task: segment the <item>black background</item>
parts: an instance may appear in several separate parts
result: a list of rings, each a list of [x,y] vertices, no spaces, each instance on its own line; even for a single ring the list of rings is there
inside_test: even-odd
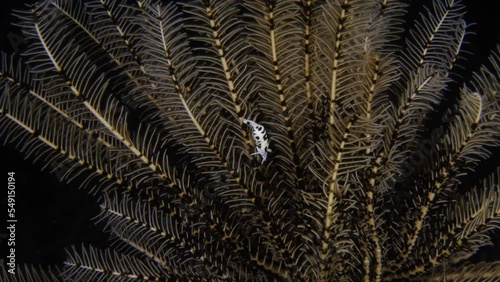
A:
[[[98,231],[91,218],[98,214],[99,209],[94,200],[83,192],[77,189],[78,182],[67,184],[60,184],[57,174],[50,174],[46,171],[40,173],[43,163],[32,164],[32,159],[25,160],[23,154],[19,153],[12,144],[0,145],[0,157],[2,166],[3,183],[7,183],[7,171],[15,171],[16,185],[16,216],[18,221],[16,232],[16,258],[18,263],[27,262],[40,262],[46,264],[53,264],[62,262],[65,256],[64,249],[74,244],[89,243],[103,247],[107,244],[106,235]],[[463,47],[474,55],[468,56],[468,61],[461,64],[465,66],[464,77],[468,77],[471,71],[476,70],[481,62],[485,62],[490,50],[494,49],[500,37],[500,1],[469,0],[464,1],[467,7],[466,22],[475,24],[469,27],[469,31],[477,34],[468,36],[469,43]],[[13,9],[23,8],[23,1],[3,1],[0,22],[0,50],[10,53],[15,52],[17,48],[23,48],[23,42],[15,42],[20,38],[21,34],[17,28],[13,27],[8,23],[15,22],[15,18],[10,14]],[[0,259],[5,257],[4,219],[6,215],[5,198],[6,190],[0,187],[2,203],[0,213],[0,238],[1,242]],[[500,259],[500,244],[498,236],[495,237],[496,246],[490,247],[480,255],[483,259]],[[415,15],[419,10],[411,10],[411,15]],[[34,1],[25,1],[26,4]]]

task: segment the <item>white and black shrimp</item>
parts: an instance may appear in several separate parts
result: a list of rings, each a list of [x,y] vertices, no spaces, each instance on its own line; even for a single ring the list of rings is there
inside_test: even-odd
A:
[[[264,126],[261,125],[251,120],[243,119],[243,123],[252,127],[252,135],[254,140],[256,144],[257,152],[250,154],[253,155],[259,154],[262,158],[262,162],[261,163],[265,162],[267,158],[267,154],[272,151],[269,147],[269,143],[270,141]]]

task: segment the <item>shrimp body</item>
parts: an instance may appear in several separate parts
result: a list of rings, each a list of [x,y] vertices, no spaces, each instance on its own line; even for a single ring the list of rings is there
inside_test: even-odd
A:
[[[261,125],[251,120],[243,119],[243,123],[252,127],[252,135],[256,145],[257,150],[258,151],[252,154],[253,155],[259,154],[260,155],[262,159],[262,163],[266,162],[267,157],[267,153],[271,152],[272,151],[269,147],[269,139],[266,131],[264,127]]]

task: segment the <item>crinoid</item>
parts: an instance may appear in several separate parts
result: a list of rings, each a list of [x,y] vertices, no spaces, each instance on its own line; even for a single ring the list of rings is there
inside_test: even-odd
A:
[[[0,74],[0,131],[5,142],[15,142],[22,152],[54,169],[65,167],[63,180],[80,184],[102,207],[98,220],[115,242],[107,250],[87,245],[68,248],[68,256],[62,268],[19,267],[17,276],[8,275],[4,264],[3,281],[241,281],[380,281],[415,280],[500,281],[499,262],[472,262],[469,258],[482,246],[492,243],[489,236],[500,224],[499,152],[500,144],[500,46],[493,51],[488,62],[463,82],[456,76],[468,27],[463,18],[465,9],[459,0],[434,0],[414,19],[403,22],[409,7],[398,0],[299,0],[83,1],[40,1],[18,17],[29,47],[18,57],[2,54]],[[251,128],[243,120],[255,121],[267,131],[269,150],[257,151],[256,144],[264,131],[252,136]]]

